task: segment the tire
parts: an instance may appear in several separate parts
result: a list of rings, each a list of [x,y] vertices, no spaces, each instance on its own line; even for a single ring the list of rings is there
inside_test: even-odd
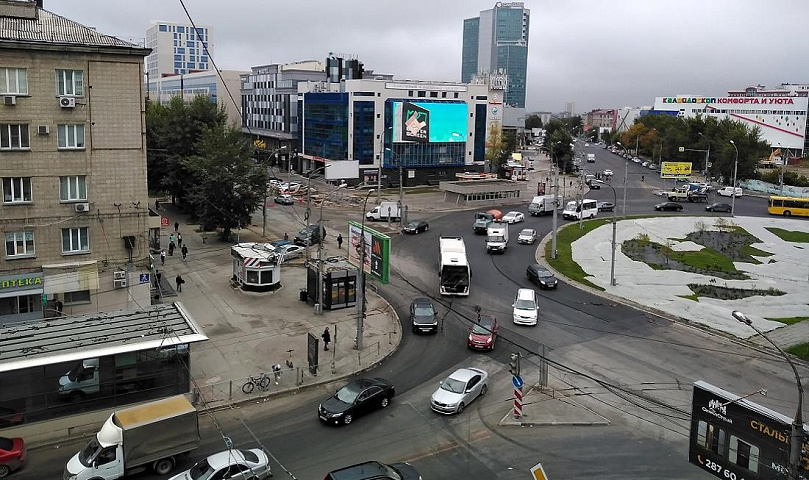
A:
[[[350,424],[353,420],[353,416],[350,414],[348,414],[343,417],[343,424],[346,425]]]
[[[791,211],[787,210],[785,210],[783,214],[783,216],[788,217],[792,216],[791,215]]]
[[[159,475],[166,475],[171,472],[174,468],[174,459],[170,457],[169,458],[161,459],[155,462],[153,466],[153,471]]]
[[[386,408],[389,404],[390,400],[388,397],[384,397],[381,402],[380,406],[382,407],[380,408]]]
[[[11,473],[11,468],[7,465],[0,465],[0,478],[3,478],[8,477]]]
[[[461,402],[458,407],[457,411],[456,412],[457,414],[461,414],[463,411],[465,407],[465,404],[462,402]]]
[[[255,387],[255,385],[251,380],[243,385],[242,390],[244,394],[251,394]]]
[[[488,388],[487,385],[484,384],[479,395],[482,396],[484,396],[486,393]]]
[[[271,381],[269,377],[270,376],[264,376],[259,382],[259,387],[262,389],[266,389],[269,385]]]

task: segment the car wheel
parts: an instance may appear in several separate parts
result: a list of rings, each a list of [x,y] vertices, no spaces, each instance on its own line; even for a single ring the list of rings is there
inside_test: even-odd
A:
[[[10,467],[6,465],[0,465],[0,478],[4,478],[10,475],[11,471]]]
[[[787,210],[785,210],[783,214],[783,216],[788,217],[792,216],[791,215],[791,211]]]
[[[488,386],[484,384],[481,389],[480,394],[480,396],[482,396],[486,394]]]
[[[154,472],[160,475],[165,475],[169,473],[173,470],[174,466],[174,462],[172,458],[167,458],[156,461],[153,467]]]
[[[388,397],[384,397],[381,402],[381,404],[380,402],[381,408],[385,408],[389,405],[389,401],[390,401]]]
[[[351,414],[347,414],[343,417],[343,421],[344,425],[346,425],[350,424],[353,420],[353,416]]]
[[[465,405],[462,401],[458,406],[456,414],[461,414],[463,411],[465,407]]]

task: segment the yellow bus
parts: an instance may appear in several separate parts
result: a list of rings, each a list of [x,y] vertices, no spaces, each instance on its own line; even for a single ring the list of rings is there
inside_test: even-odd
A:
[[[792,216],[809,216],[809,198],[790,197],[782,196],[769,196],[769,203],[768,212],[773,215]]]

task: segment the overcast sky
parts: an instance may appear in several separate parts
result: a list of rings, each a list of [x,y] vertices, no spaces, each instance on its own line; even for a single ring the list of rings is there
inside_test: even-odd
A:
[[[809,66],[806,38],[809,0],[545,0],[524,2],[531,12],[526,109],[562,112],[566,101],[575,101],[577,114],[595,108],[652,105],[655,97],[675,94],[724,95],[728,89],[738,89],[759,83],[773,87],[781,83],[809,83]],[[274,0],[184,0],[195,23],[213,27],[214,60],[220,69],[249,70],[251,66],[311,59],[323,60],[331,52],[356,55],[368,69],[393,74],[399,79],[460,81],[463,20],[495,5],[493,0],[296,0],[285,2]],[[43,0],[46,9],[125,40],[141,42],[152,20],[188,22],[179,0]]]

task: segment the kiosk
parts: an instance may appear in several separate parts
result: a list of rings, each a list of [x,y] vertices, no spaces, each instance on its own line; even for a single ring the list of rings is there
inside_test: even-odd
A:
[[[255,291],[271,291],[281,287],[281,266],[282,257],[274,252],[270,244],[258,243],[240,243],[231,247],[231,254],[233,258],[233,264],[232,281],[244,290]]]
[[[357,298],[356,292],[358,271],[356,267],[347,262],[344,257],[331,257],[323,261],[322,271],[323,299],[323,309],[331,310],[355,306]],[[307,263],[307,290],[309,299],[317,304],[317,279],[318,271],[316,259]]]

